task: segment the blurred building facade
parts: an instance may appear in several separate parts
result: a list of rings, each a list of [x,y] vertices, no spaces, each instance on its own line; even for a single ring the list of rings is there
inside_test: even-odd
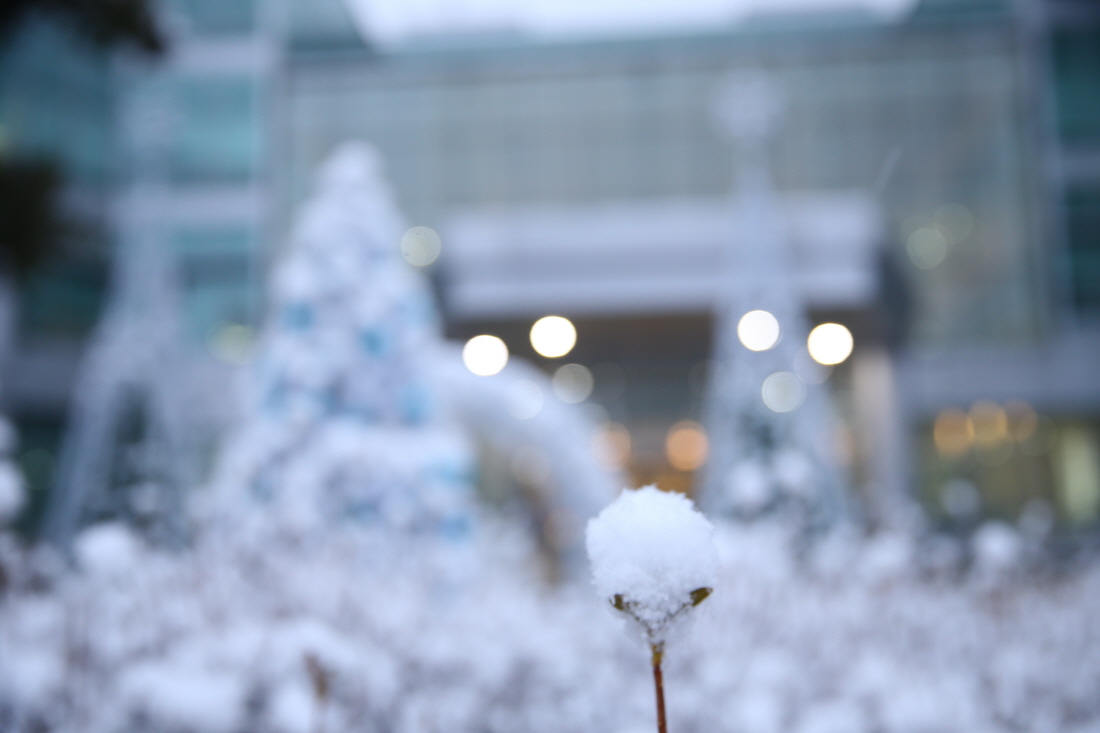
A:
[[[963,529],[986,514],[1043,528],[1059,517],[1067,528],[1086,524],[1100,512],[1100,381],[1093,373],[1100,356],[1100,16],[1089,3],[1058,1],[926,0],[895,21],[842,13],[755,18],[730,28],[683,36],[553,42],[508,35],[423,37],[383,50],[361,40],[341,3],[187,0],[171,7],[178,49],[150,80],[174,100],[169,179],[178,208],[163,232],[179,259],[188,329],[195,343],[232,362],[240,326],[254,326],[260,309],[256,275],[278,244],[316,166],[340,141],[365,138],[382,149],[402,206],[414,223],[435,227],[443,236],[443,255],[434,272],[452,337],[491,333],[548,370],[564,360],[584,364],[595,374],[592,415],[612,425],[636,479],[689,490],[691,473],[671,467],[664,444],[671,425],[699,418],[710,344],[715,261],[724,245],[724,210],[738,161],[714,119],[714,95],[731,73],[763,73],[782,91],[784,113],[770,156],[798,265],[797,282],[812,322],[844,322],[856,336],[856,352],[828,378],[844,422],[837,448],[872,511],[884,491],[918,496],[936,522]],[[79,335],[57,340],[48,354],[32,343],[49,328],[28,322],[4,395],[22,425],[59,424]],[[532,321],[551,312],[572,318],[580,333],[576,349],[561,361],[539,358],[526,339]],[[72,284],[57,284],[50,308],[79,291]],[[114,125],[106,101],[100,128]],[[26,458],[47,462],[49,446]]]
[[[730,193],[736,160],[713,120],[714,95],[729,73],[762,72],[783,90],[785,115],[772,152],[776,184],[787,201],[800,285],[813,321],[840,320],[856,334],[857,352],[829,379],[848,426],[843,436],[856,480],[873,505],[876,492],[900,490],[919,495],[936,521],[960,527],[985,515],[1042,524],[1056,514],[1070,525],[1094,517],[1100,505],[1096,417],[1100,410],[1100,384],[1092,370],[1100,351],[1095,290],[1095,104],[1100,76],[1096,12],[1083,3],[958,2],[921,2],[900,22],[843,14],[755,19],[738,27],[694,36],[538,44],[521,38],[424,38],[388,53],[319,50],[294,56],[289,70],[289,201],[299,200],[306,174],[336,141],[349,137],[371,138],[386,152],[403,202],[417,222],[440,228],[445,243],[439,281],[455,337],[496,332],[516,351],[537,360],[524,338],[532,320],[549,312],[567,315],[578,323],[578,349],[568,357],[596,371],[595,401],[633,437],[632,468],[639,479],[684,486],[663,455],[665,433],[673,423],[698,416],[700,367],[708,356],[714,264],[725,231],[717,202]]]
[[[146,309],[150,303],[119,304],[119,290],[148,280],[144,295],[157,295],[163,275],[173,293],[162,293],[167,303],[181,303],[183,332],[194,343],[225,341],[219,328],[254,321],[258,305],[257,268],[267,237],[269,169],[266,139],[274,114],[269,110],[283,46],[278,24],[263,3],[182,0],[155,5],[169,49],[161,58],[94,52],[49,16],[33,16],[18,31],[5,81],[34,85],[7,89],[5,123],[18,147],[57,161],[66,181],[65,206],[93,234],[76,237],[71,249],[31,274],[21,292],[19,336],[6,365],[3,402],[21,428],[23,467],[34,489],[24,526],[33,533],[41,524],[50,491],[68,489],[59,478],[75,384],[96,384],[103,389],[86,410],[117,434],[98,438],[110,453],[145,430],[146,415],[133,414],[131,399],[115,400],[116,393],[141,391],[150,366],[110,362],[110,352],[86,361],[89,342],[104,336],[95,329],[105,307]],[[134,253],[153,249],[168,272],[144,273]],[[103,471],[115,477],[131,472],[109,464]],[[32,144],[44,128],[53,136],[40,146]],[[175,337],[150,330],[148,342]],[[40,109],[39,119],[28,119],[22,108]],[[28,38],[38,42],[25,52]],[[78,465],[74,475],[90,467]]]

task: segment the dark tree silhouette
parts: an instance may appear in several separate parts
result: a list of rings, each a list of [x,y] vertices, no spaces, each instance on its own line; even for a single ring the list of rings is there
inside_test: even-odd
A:
[[[26,16],[36,12],[51,16],[73,28],[78,36],[102,47],[131,46],[152,54],[160,54],[165,48],[165,40],[158,26],[148,0],[0,0],[0,40],[12,34]]]
[[[72,224],[63,219],[58,201],[64,181],[63,170],[58,162],[43,157],[26,158],[16,154],[0,156],[0,273],[22,278],[30,269],[56,251],[66,235],[72,233]],[[152,0],[0,0],[0,50],[9,43],[24,21],[35,15],[49,19],[72,30],[75,37],[103,50],[122,47],[133,48],[156,57],[164,52],[166,44],[151,6]]]
[[[61,173],[57,164],[47,159],[2,158],[0,162],[0,232],[0,267],[17,276],[22,276],[52,251],[64,237],[66,227],[58,211],[57,200],[62,181]]]

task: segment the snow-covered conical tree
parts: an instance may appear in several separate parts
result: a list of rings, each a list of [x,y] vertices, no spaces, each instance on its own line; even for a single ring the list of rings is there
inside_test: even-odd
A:
[[[820,385],[808,384],[795,372],[808,332],[804,308],[795,286],[780,204],[771,180],[768,156],[769,137],[777,122],[780,102],[776,91],[762,76],[749,75],[731,80],[718,106],[719,125],[733,140],[737,156],[737,184],[730,208],[735,227],[724,255],[724,287],[716,307],[714,351],[704,415],[711,449],[705,470],[702,505],[713,513],[749,518],[779,508],[796,508],[805,521],[816,524],[838,515],[844,503],[842,488],[831,452],[834,427],[826,395]]]
[[[427,281],[401,258],[399,246],[405,226],[381,171],[381,160],[374,148],[361,142],[341,146],[320,169],[313,193],[296,222],[288,252],[274,268],[270,284],[270,312],[259,339],[249,378],[248,416],[223,451],[215,480],[216,496],[237,501],[244,493],[275,510],[263,513],[264,521],[305,533],[346,524],[377,530],[382,535],[460,541],[470,532],[474,502],[472,487],[473,453],[434,392],[429,368],[443,340]]]

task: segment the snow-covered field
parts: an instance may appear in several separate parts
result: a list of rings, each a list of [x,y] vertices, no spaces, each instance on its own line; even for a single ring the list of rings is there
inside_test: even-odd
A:
[[[0,731],[135,732],[432,731],[649,731],[655,727],[647,649],[584,579],[551,588],[537,579],[531,549],[520,534],[487,519],[466,562],[447,562],[447,548],[387,550],[356,531],[309,538],[275,530],[206,533],[190,551],[172,554],[149,550],[118,525],[96,528],[78,542],[79,569],[65,572],[45,555],[21,555],[7,542],[3,556],[8,579],[0,601]],[[780,525],[719,526],[721,569],[713,596],[697,608],[695,623],[667,646],[665,679],[670,731],[853,733],[859,731],[1100,731],[1100,573],[1088,568],[1058,578],[1023,573],[1009,564],[985,563],[960,576],[918,574],[911,544],[899,536],[828,538],[796,560],[790,536]]]

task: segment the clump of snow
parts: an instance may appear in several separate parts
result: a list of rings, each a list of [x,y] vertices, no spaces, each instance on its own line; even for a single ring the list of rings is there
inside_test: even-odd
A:
[[[1004,522],[990,521],[980,526],[971,539],[975,573],[982,576],[988,581],[994,581],[1009,574],[1019,566],[1023,550],[1023,544],[1019,532]]]
[[[133,566],[138,560],[141,548],[138,540],[126,525],[116,522],[111,522],[92,526],[81,533],[74,542],[74,553],[80,567],[89,573],[110,574],[121,574]]]
[[[651,645],[664,642],[670,629],[713,589],[717,577],[718,559],[713,526],[683,495],[661,491],[652,485],[636,490],[626,490],[587,525],[586,544],[597,589],[617,609],[625,612],[639,623]]]

